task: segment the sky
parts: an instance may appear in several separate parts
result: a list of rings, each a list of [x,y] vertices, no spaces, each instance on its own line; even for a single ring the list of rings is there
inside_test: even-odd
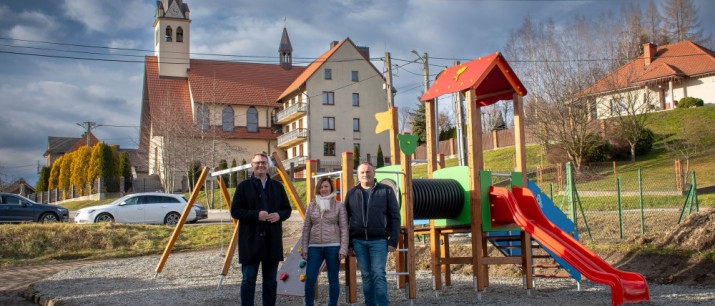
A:
[[[138,145],[144,55],[153,55],[153,25],[156,2],[151,0],[100,1],[92,0],[62,0],[50,1],[0,0],[0,179],[7,181],[24,178],[33,184],[37,181],[37,165],[43,166],[48,137],[80,137],[84,131],[77,123],[94,122],[100,125],[92,131],[101,141],[135,149]],[[529,16],[536,21],[572,19],[576,16],[594,17],[619,10],[622,1],[535,1],[341,0],[309,1],[277,0],[195,0],[186,2],[191,12],[191,58],[212,58],[208,54],[233,55],[222,59],[242,61],[254,60],[278,62],[278,48],[283,27],[287,27],[292,45],[294,65],[304,65],[328,50],[330,42],[348,37],[358,45],[369,47],[373,64],[381,71],[385,68],[382,59],[386,51],[391,53],[393,64],[404,66],[394,72],[395,103],[398,108],[415,107],[423,89],[422,64],[413,52],[428,53],[432,77],[444,67],[451,66],[453,59],[469,60],[503,50],[510,34],[518,28],[525,17]],[[715,1],[695,0],[705,34],[715,30]]]

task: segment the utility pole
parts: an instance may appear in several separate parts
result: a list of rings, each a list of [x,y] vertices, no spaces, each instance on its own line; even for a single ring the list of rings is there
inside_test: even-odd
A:
[[[428,55],[425,51],[421,57],[419,53],[415,50],[410,51],[417,56],[421,60],[423,64],[424,84],[424,93],[426,93],[429,88],[430,84],[429,79],[429,70]],[[435,131],[436,147],[439,147],[439,115],[438,98],[435,98],[434,101],[435,105],[434,106],[436,114],[434,118],[436,118]]]
[[[388,108],[394,106],[394,97],[392,87],[393,89],[392,82],[392,75],[391,60],[391,56],[389,52],[385,52],[386,80],[386,86],[387,100]]]
[[[464,137],[464,114],[462,106],[462,96],[460,92],[455,92],[453,95],[453,99],[456,119],[457,143],[458,161],[460,166],[464,166],[466,165],[465,161],[466,159],[464,147],[465,140]],[[455,66],[460,64],[460,61],[456,61],[452,64]]]
[[[87,147],[90,147],[91,145],[90,137],[91,130],[97,127],[102,126],[100,125],[99,125],[94,122],[86,121],[87,122],[79,123],[75,123],[79,126],[85,129],[86,131],[87,143]]]

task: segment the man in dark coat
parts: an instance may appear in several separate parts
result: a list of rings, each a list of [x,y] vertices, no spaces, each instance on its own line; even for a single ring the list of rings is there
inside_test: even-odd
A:
[[[257,153],[252,160],[253,174],[250,179],[243,181],[237,186],[231,205],[231,216],[238,220],[239,232],[238,250],[239,262],[242,266],[242,279],[240,292],[241,300],[241,305],[254,305],[255,289],[259,263],[261,265],[263,280],[262,289],[263,305],[275,305],[277,293],[277,270],[279,262],[283,260],[282,229],[282,222],[290,217],[291,208],[283,185],[267,176],[268,162],[268,156],[264,153]]]

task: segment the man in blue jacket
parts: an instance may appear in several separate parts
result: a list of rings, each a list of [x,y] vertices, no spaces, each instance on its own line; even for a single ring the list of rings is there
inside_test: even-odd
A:
[[[389,301],[385,267],[388,253],[396,250],[400,228],[400,214],[395,191],[389,186],[375,182],[375,167],[367,161],[358,166],[358,174],[359,184],[349,190],[347,194],[345,203],[348,215],[350,246],[357,259],[362,278],[364,301],[366,305],[388,305]]]
[[[239,262],[242,266],[242,277],[240,293],[241,299],[241,305],[254,305],[255,289],[259,263],[261,266],[263,280],[262,289],[263,305],[275,305],[277,294],[277,270],[279,262],[283,260],[282,229],[282,222],[290,217],[291,208],[283,185],[267,176],[268,164],[268,157],[266,153],[259,153],[254,156],[252,163],[253,175],[248,179],[242,182],[237,186],[231,205],[231,216],[238,220],[239,232],[238,250]]]

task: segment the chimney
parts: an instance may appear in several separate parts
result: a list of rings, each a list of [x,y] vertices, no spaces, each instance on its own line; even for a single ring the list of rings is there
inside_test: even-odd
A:
[[[646,66],[650,64],[651,64],[655,57],[657,52],[657,45],[656,45],[652,43],[647,43],[643,45],[643,51],[644,63]]]
[[[370,58],[370,54],[369,47],[362,46],[358,46],[357,48],[360,54],[367,60],[371,59]]]
[[[330,44],[330,49],[334,48],[335,46],[339,44],[339,41],[332,41]]]

